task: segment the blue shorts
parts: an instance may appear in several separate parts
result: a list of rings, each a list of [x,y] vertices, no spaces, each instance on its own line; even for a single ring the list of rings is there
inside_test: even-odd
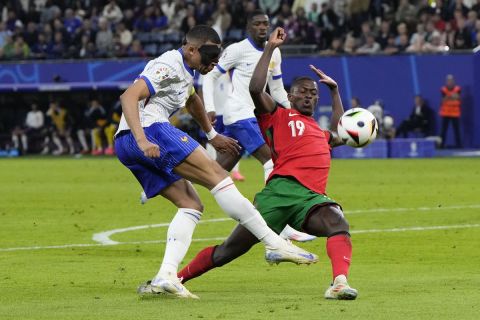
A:
[[[221,115],[217,115],[216,118],[215,129],[218,133],[222,134],[225,130],[225,126],[223,122],[223,116]]]
[[[223,121],[223,116],[221,115],[217,115],[216,118],[216,120],[214,128],[217,133],[222,134],[224,133],[225,127]],[[207,139],[206,134],[202,131],[204,130],[199,130],[199,136],[202,138]]]
[[[224,135],[232,138],[237,140],[244,150],[251,154],[261,147],[265,142],[259,128],[258,123],[256,118],[250,118],[248,119],[240,120],[234,123],[229,125],[225,125],[225,130],[223,133]]]
[[[164,189],[175,182],[183,178],[172,171],[200,145],[186,133],[176,128],[167,122],[162,123],[155,123],[148,127],[144,128],[145,135],[149,141],[157,144],[160,148],[160,158],[147,158],[139,148],[133,135],[129,130],[121,131],[115,138],[115,150],[119,159],[134,175],[142,186],[147,197],[151,198],[157,195]]]

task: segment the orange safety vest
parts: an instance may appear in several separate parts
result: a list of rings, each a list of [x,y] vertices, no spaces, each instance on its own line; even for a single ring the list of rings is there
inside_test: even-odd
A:
[[[451,90],[445,86],[441,88],[442,95],[443,93],[444,100],[441,105],[439,114],[443,117],[459,118],[461,114],[461,105],[460,94],[461,88],[458,86],[453,87]],[[459,94],[457,98],[451,97],[455,94]]]

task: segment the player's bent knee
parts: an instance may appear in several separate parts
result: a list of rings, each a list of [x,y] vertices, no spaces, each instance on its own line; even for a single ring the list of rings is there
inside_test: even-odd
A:
[[[188,208],[196,210],[200,212],[203,212],[204,208],[203,204],[200,202],[193,199],[182,199],[180,200],[174,202],[176,203],[174,203],[177,208]]]

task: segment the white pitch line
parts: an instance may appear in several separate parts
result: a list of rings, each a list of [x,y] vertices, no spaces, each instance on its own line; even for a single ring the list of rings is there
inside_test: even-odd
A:
[[[163,243],[167,242],[164,240],[150,240],[146,241],[120,242],[113,244],[72,244],[52,246],[42,246],[26,247],[8,248],[4,248],[0,249],[0,252],[14,251],[29,250],[52,249],[60,249],[78,247],[93,247],[115,245],[147,244]],[[415,227],[398,228],[386,229],[375,229],[359,230],[355,230],[350,233],[357,234],[389,232],[423,231],[440,230],[454,229],[469,228],[479,228],[480,224],[465,224],[463,225],[451,225],[437,226]],[[215,237],[213,238],[203,238],[193,239],[191,240],[197,242],[206,241],[220,241],[225,239],[225,237]]]
[[[363,213],[390,212],[424,211],[441,210],[451,209],[449,210],[463,209],[480,208],[480,204],[475,204],[471,205],[461,205],[441,207],[427,207],[405,208],[388,208],[366,209],[362,209],[350,211],[345,211],[346,215]],[[92,239],[100,244],[111,245],[119,244],[120,242],[115,241],[110,238],[114,234],[138,230],[152,228],[164,227],[168,227],[169,223],[162,223],[160,224],[145,225],[139,226],[134,226],[125,228],[117,229],[106,231],[94,234]],[[229,221],[234,221],[229,218],[219,218],[215,219],[201,220],[200,223],[222,222]]]

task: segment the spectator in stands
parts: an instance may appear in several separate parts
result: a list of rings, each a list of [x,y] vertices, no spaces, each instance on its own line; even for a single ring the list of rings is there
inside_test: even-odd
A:
[[[96,35],[96,39],[95,43],[98,51],[97,54],[98,56],[105,57],[109,56],[113,48],[113,35],[109,27],[107,20],[102,17],[99,21],[99,29]]]
[[[414,105],[412,111],[410,115],[406,120],[402,121],[397,130],[397,136],[402,136],[407,139],[409,132],[416,132],[420,134],[424,137],[430,136],[434,134],[434,113],[432,109],[427,105],[425,101],[420,95],[416,95],[414,99]]]
[[[79,18],[74,15],[74,11],[69,8],[65,10],[65,17],[63,21],[64,27],[68,34],[73,38],[74,35],[77,29],[81,27],[82,23],[82,22]]]
[[[84,59],[88,59],[95,58],[96,56],[96,49],[94,43],[90,41],[88,36],[87,35],[83,35],[81,39],[81,45],[79,49],[78,58]]]
[[[49,43],[48,44],[46,38],[43,33],[39,33],[37,37],[37,40],[33,46],[31,52],[31,57],[35,59],[43,59],[47,58],[50,50]]]
[[[116,29],[115,33],[120,37],[120,44],[126,48],[132,43],[132,39],[133,39],[131,31],[127,29],[126,28],[124,23],[121,22],[116,25]]]
[[[375,37],[373,33],[371,33],[367,35],[366,42],[365,44],[357,49],[357,53],[360,54],[375,54],[380,52],[381,50],[380,44],[379,44],[375,41]]]
[[[356,50],[357,48],[356,44],[357,40],[356,39],[351,32],[350,34],[347,34],[346,39],[344,45],[344,49],[345,53],[353,55],[356,54]]]
[[[392,34],[388,37],[387,42],[387,46],[384,48],[383,53],[391,55],[391,54],[395,54],[399,52],[399,48],[397,47],[395,43],[396,37]]]
[[[388,38],[392,35],[391,26],[391,22],[388,20],[382,20],[379,33],[376,39],[376,43],[377,41],[380,45],[382,51],[383,50],[387,47],[388,43]]]
[[[319,14],[318,8],[318,4],[317,2],[313,2],[310,4],[310,8],[307,11],[307,17],[308,21],[314,23],[314,24],[318,23],[318,17],[320,13]]]
[[[274,16],[279,10],[281,6],[282,2],[281,0],[259,0],[258,3],[258,7],[269,16]]]
[[[441,148],[445,147],[446,143],[447,131],[451,122],[454,130],[455,138],[455,147],[459,148],[462,146],[460,134],[461,101],[461,87],[455,84],[455,80],[453,75],[449,74],[446,78],[446,84],[441,88],[442,102],[440,108],[439,114],[442,120],[441,131],[441,139],[442,137]]]
[[[146,57],[146,55],[143,49],[141,42],[138,40],[133,40],[132,44],[129,49],[127,55],[130,57]]]
[[[0,21],[0,50],[6,43],[6,41],[7,37],[11,36],[11,32],[6,28],[6,23],[2,21]]]
[[[40,16],[40,22],[44,24],[48,23],[54,19],[55,18],[61,15],[62,12],[60,8],[55,4],[53,0],[47,0],[45,5],[41,11]]]
[[[317,24],[320,30],[321,34],[321,39],[320,48],[324,49],[328,47],[332,41],[333,37],[335,36],[335,32],[338,27],[338,18],[334,11],[330,6],[329,2],[324,2],[321,6],[321,10],[318,19]]]
[[[154,32],[167,29],[169,21],[167,16],[164,13],[160,6],[156,6],[154,9],[154,22],[152,31]]]
[[[102,12],[102,17],[106,19],[109,23],[113,24],[117,24],[118,23],[122,20],[123,16],[122,10],[121,9],[117,4],[115,0],[110,0],[108,4],[106,5],[105,6]]]
[[[55,32],[54,36],[54,40],[48,48],[48,57],[51,58],[58,59],[56,58],[61,58],[64,56],[66,49],[63,36],[61,32]]]
[[[330,46],[330,47],[320,52],[321,55],[337,55],[344,54],[345,52],[345,50],[343,48],[343,43],[342,39],[338,37],[334,37]]]
[[[5,39],[5,43],[3,47],[1,48],[0,53],[0,57],[7,60],[12,59],[15,57],[15,47],[14,42],[12,36],[7,36]]]
[[[197,24],[196,17],[195,7],[193,5],[189,5],[187,8],[187,12],[185,17],[182,22],[181,27],[181,31],[185,33],[187,33],[191,28]]]
[[[219,34],[221,39],[224,39],[225,36],[227,31],[230,27],[231,25],[232,19],[231,15],[228,10],[227,3],[223,0],[218,0],[217,5],[217,10],[213,13],[212,17],[213,21],[213,25],[212,28]]]
[[[410,24],[415,21],[417,11],[415,7],[411,4],[410,5],[409,0],[400,0],[399,5],[395,14],[395,20],[398,22],[407,22],[405,23]]]
[[[36,23],[35,23],[31,21],[27,23],[27,28],[25,32],[24,31],[22,35],[24,39],[24,40],[28,45],[31,49],[35,44],[37,39],[38,32]]]
[[[448,51],[449,49],[443,42],[442,44],[442,39],[440,33],[438,32],[434,32],[431,36],[428,42],[425,43],[423,47],[423,52],[431,52],[435,53]]]
[[[31,106],[31,110],[27,113],[24,125],[21,127],[17,127],[13,130],[12,135],[12,141],[15,149],[20,150],[22,154],[26,154],[30,151],[29,144],[29,140],[35,136],[43,140],[44,130],[44,115],[42,111],[38,109],[38,105],[34,102]],[[21,141],[21,148],[20,145],[20,139]]]
[[[83,37],[86,36],[87,38],[87,42],[95,42],[96,38],[96,31],[93,29],[92,24],[90,19],[84,19],[82,24],[79,29],[78,27],[76,30],[74,38],[74,42],[78,44],[79,43],[81,42]]]
[[[15,41],[14,44],[14,54],[12,58],[13,59],[17,60],[21,60],[29,58],[30,54],[30,49],[27,43],[25,43],[23,37],[21,36],[17,36]]]

